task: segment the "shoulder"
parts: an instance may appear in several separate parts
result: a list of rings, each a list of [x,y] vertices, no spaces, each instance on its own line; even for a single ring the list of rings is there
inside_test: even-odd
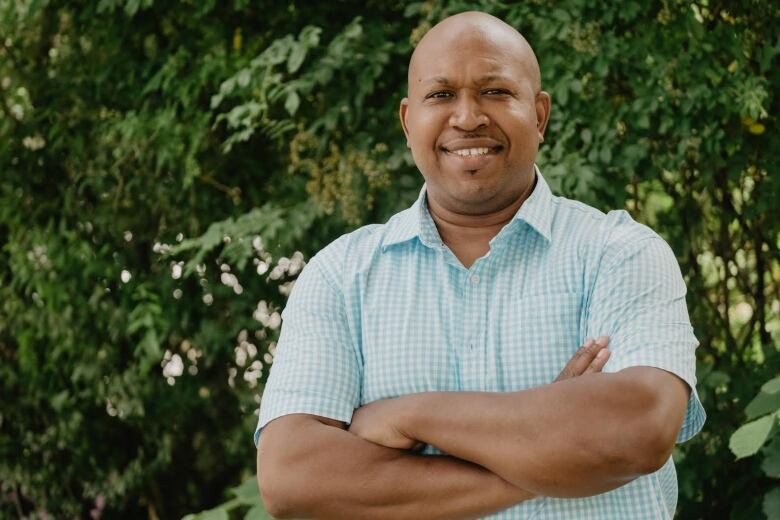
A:
[[[606,213],[582,202],[560,196],[553,196],[552,203],[555,214],[554,226],[564,228],[570,231],[575,229],[593,237],[599,236],[612,246],[622,243],[629,242],[639,239],[659,236],[648,227],[634,220],[626,210],[613,210]]]
[[[385,224],[368,224],[341,236],[329,244],[312,257],[307,268],[315,269],[333,285],[341,287],[344,279],[355,273],[363,270],[380,254],[388,239],[391,239],[406,225],[413,207],[393,215]]]
[[[679,267],[673,251],[664,239],[648,226],[637,222],[624,210],[608,212],[604,231],[607,238],[604,247],[604,259],[603,264],[606,270],[611,270],[627,262],[633,258],[654,267],[664,267],[679,272]]]
[[[597,258],[602,269],[611,269],[634,255],[639,254],[655,257],[675,258],[671,249],[663,238],[649,227],[634,220],[626,210],[613,210],[606,213],[584,203],[556,195],[553,199],[554,218],[553,223],[553,234],[576,241],[583,251],[588,251]]]

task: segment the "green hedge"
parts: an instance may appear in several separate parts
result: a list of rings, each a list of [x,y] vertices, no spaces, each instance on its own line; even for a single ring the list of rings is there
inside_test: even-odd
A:
[[[263,517],[252,482],[255,455],[251,437],[286,295],[306,258],[340,234],[368,222],[380,222],[412,201],[422,181],[406,150],[396,115],[412,46],[429,27],[448,14],[474,8],[492,12],[522,31],[536,50],[554,106],[539,164],[555,191],[604,209],[623,208],[664,235],[676,253],[688,285],[691,317],[699,340],[699,392],[710,417],[702,433],[675,451],[680,481],[679,518],[780,517],[780,436],[776,436],[780,392],[777,381],[780,334],[780,187],[777,121],[780,66],[780,9],[774,1],[633,1],[415,2],[404,5],[388,1],[294,2],[115,0],[84,2],[21,0],[0,3],[0,517],[30,517],[45,512],[56,518],[85,517],[169,519],[208,509],[200,518]]]

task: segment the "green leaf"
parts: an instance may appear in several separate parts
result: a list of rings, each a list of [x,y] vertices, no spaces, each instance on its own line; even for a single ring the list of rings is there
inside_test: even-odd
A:
[[[298,40],[309,48],[315,47],[319,44],[320,38],[319,38],[322,31],[320,27],[310,25],[303,28],[298,36]]]
[[[780,520],[780,486],[777,486],[764,495],[763,506],[763,510],[768,519],[769,520]]]
[[[764,450],[764,459],[761,466],[766,475],[773,478],[780,478],[780,436],[775,436],[773,440]]]
[[[285,103],[285,108],[290,115],[294,116],[300,104],[300,98],[298,94],[295,90],[291,90],[288,94]]]
[[[772,379],[767,382],[762,386],[761,391],[766,394],[774,394],[780,392],[780,377],[775,377],[777,378]]]
[[[307,54],[307,50],[306,46],[300,43],[297,43],[293,45],[287,61],[287,69],[290,74],[297,72],[304,60]]]
[[[262,504],[258,487],[256,476],[253,476],[237,487],[231,489],[231,491],[240,502],[247,505],[251,505]]]
[[[592,133],[590,129],[584,128],[581,133],[581,137],[582,141],[586,144],[589,144],[592,140]]]
[[[242,69],[236,77],[237,82],[240,87],[244,87],[248,86],[251,80],[251,71],[248,69]]]
[[[50,402],[52,409],[58,412],[62,411],[63,408],[67,401],[70,396],[70,394],[67,390],[63,390],[52,397]]]
[[[703,380],[703,384],[713,389],[723,385],[727,385],[731,381],[731,377],[726,373],[722,371],[714,370],[707,375]]]
[[[244,516],[244,520],[273,520],[273,517],[270,516],[262,505],[256,505],[247,511],[246,515]]]
[[[780,409],[780,393],[767,394],[762,391],[749,403],[745,410],[748,419],[753,419],[765,414],[774,412]]]
[[[742,458],[755,454],[765,442],[776,419],[774,414],[748,423],[740,427],[731,437],[729,443],[729,447],[738,459]]]
[[[220,507],[214,509],[208,510],[201,512],[194,516],[192,520],[229,520],[229,516],[227,510]]]

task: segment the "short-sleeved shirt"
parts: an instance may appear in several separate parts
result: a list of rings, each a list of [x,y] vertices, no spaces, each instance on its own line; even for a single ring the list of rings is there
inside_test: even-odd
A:
[[[271,372],[263,393],[255,443],[263,426],[275,418],[292,413],[312,414],[350,423],[354,409],[376,400],[429,391],[514,392],[551,383],[587,337],[609,336],[612,355],[603,371],[612,373],[631,366],[658,367],[679,376],[692,390],[677,442],[685,441],[699,431],[706,417],[695,389],[695,339],[685,303],[686,288],[673,252],[657,234],[622,211],[601,212],[582,203],[553,195],[537,168],[535,189],[510,222],[490,241],[490,251],[467,269],[443,243],[427,208],[425,186],[413,206],[395,215],[385,225],[368,225],[339,238],[314,256],[298,278],[283,314],[283,324]],[[495,519],[643,519],[672,518],[677,502],[677,478],[672,458],[659,470],[609,492],[586,498],[536,498],[487,517]],[[431,446],[424,453],[442,453]]]

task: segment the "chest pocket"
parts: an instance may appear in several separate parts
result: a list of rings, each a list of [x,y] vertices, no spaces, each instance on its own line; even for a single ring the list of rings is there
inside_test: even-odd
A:
[[[501,391],[517,391],[539,386],[552,382],[581,344],[580,332],[581,328],[582,298],[581,293],[547,293],[527,296],[510,302],[500,313],[501,322],[497,328],[500,337],[496,338],[497,353],[496,386]]]

